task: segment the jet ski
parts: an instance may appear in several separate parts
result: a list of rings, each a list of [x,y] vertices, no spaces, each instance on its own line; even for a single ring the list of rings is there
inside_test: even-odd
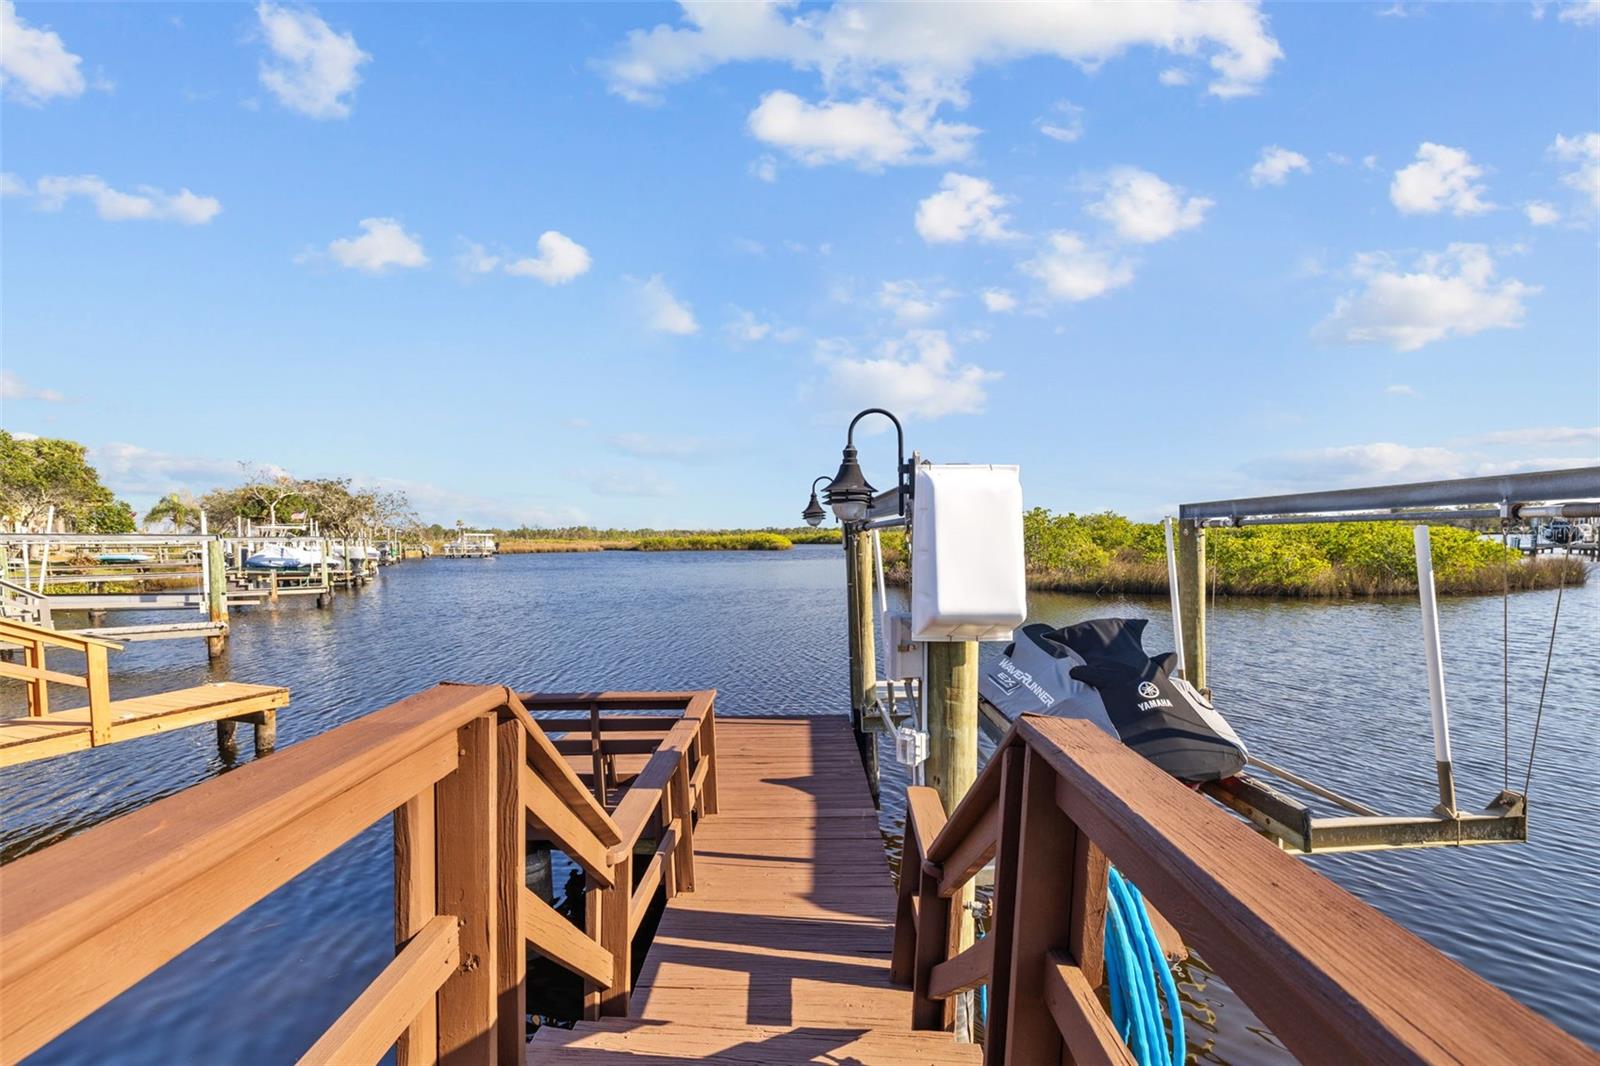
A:
[[[1181,781],[1198,783],[1228,778],[1246,766],[1247,754],[1244,743],[1205,697],[1188,682],[1173,675],[1178,657],[1173,652],[1151,658],[1141,646],[1146,619],[1097,619],[1058,629],[1037,623],[1023,627],[995,666],[980,677],[980,698],[1009,721],[1026,712],[1088,720]]]

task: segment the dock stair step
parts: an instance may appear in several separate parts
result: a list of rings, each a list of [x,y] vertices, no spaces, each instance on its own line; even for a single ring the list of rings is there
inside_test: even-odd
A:
[[[789,1063],[858,1063],[864,1066],[940,1066],[983,1062],[981,1046],[956,1043],[948,1032],[904,1029],[865,1029],[850,1026],[843,1018],[837,1026],[776,1027],[772,1026],[724,1027],[685,1021],[652,1022],[629,1019],[606,1019],[579,1023],[571,1030],[544,1029],[530,1046],[528,1066],[551,1063],[593,1066],[691,1061],[767,1066]]]

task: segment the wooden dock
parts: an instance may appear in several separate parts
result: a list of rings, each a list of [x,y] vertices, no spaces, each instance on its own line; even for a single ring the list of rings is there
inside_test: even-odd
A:
[[[22,682],[27,694],[27,715],[0,719],[0,768],[181,728],[217,722],[219,746],[230,759],[236,722],[253,724],[257,754],[272,750],[275,743],[276,711],[289,703],[289,691],[285,687],[224,682],[118,700],[111,699],[106,656],[121,645],[79,632],[59,632],[40,626],[0,619],[0,640],[23,651],[23,664],[0,660],[0,677]],[[62,711],[51,711],[50,684],[86,689],[88,705]],[[85,656],[82,675],[50,668],[46,660],[49,647],[73,651]]]
[[[847,718],[722,718],[717,725],[720,809],[695,827],[693,889],[669,901],[632,995],[628,1018],[579,1022],[573,1030],[544,1027],[529,1045],[528,1063],[628,1063],[674,1059],[760,1063],[811,1062],[979,1063],[981,1048],[955,1044],[948,1033],[911,1030],[911,992],[888,981],[896,900],[878,823]]]
[[[669,1063],[1008,1064],[1135,1061],[1100,1001],[1108,861],[1135,882],[1301,1061],[1448,1064],[1519,1062],[1600,1066],[1600,1057],[1085,722],[1023,716],[965,798],[947,814],[933,789],[911,789],[898,892],[891,883],[849,724],[842,719],[715,719],[712,692],[520,694],[501,686],[441,685],[0,868],[0,1059],[17,1062],[369,827],[394,815],[395,953],[300,1060],[310,1064],[378,1063],[394,1048],[398,1066]],[[584,981],[582,1021],[526,1035],[529,947]],[[557,846],[586,872],[584,916],[570,919],[527,886],[528,844]],[[988,936],[963,950],[953,932],[964,887],[992,861],[996,904]],[[990,990],[985,1046],[958,1045],[947,1028],[952,996],[982,985]],[[645,917],[665,905],[652,942],[640,937]],[[304,995],[321,995],[307,972]]]

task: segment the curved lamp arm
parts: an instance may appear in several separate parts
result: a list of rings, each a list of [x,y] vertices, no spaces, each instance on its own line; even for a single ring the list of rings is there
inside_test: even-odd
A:
[[[897,417],[886,409],[873,407],[863,410],[852,419],[847,430],[847,447],[853,447],[853,433],[856,426],[864,417],[873,414],[880,414],[888,418],[894,425],[897,436],[897,464],[896,468],[897,494],[897,515],[905,516],[905,506],[906,490],[905,479],[907,471],[904,456],[904,443],[903,428]]]

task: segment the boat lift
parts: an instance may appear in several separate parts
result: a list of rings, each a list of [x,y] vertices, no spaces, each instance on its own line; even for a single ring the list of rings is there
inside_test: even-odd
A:
[[[1589,518],[1600,516],[1600,466],[1565,470],[1186,504],[1180,506],[1178,520],[1167,519],[1166,530],[1175,637],[1182,672],[1191,683],[1204,691],[1205,601],[1204,528],[1361,521],[1495,521],[1504,532],[1512,523],[1531,518]],[[1480,813],[1461,810],[1457,802],[1428,527],[1418,524],[1414,532],[1439,801],[1432,813],[1417,815],[1388,815],[1292,771],[1252,755],[1248,764],[1261,774],[1247,773],[1203,786],[1204,792],[1248,819],[1288,850],[1315,853],[1525,842],[1527,838],[1527,780],[1517,792],[1509,780]],[[1306,805],[1265,781],[1264,774],[1335,805],[1346,814],[1319,817]],[[1181,567],[1174,546],[1174,533],[1186,534],[1191,565]],[[1178,579],[1185,568],[1193,575],[1187,583]],[[1558,592],[1552,644],[1561,604]],[[1184,634],[1185,619],[1197,632]],[[1185,657],[1195,660],[1192,673]]]

